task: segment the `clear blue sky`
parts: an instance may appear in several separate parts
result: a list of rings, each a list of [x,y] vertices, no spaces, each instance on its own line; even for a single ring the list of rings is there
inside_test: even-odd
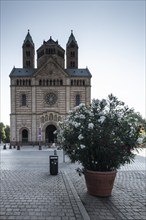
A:
[[[127,104],[130,108],[134,108],[138,112],[145,118],[145,29],[145,1],[141,0],[133,1],[124,1],[120,0],[110,1],[38,1],[2,1],[1,2],[1,74],[0,78],[1,106],[0,121],[5,124],[10,124],[10,82],[9,75],[13,66],[22,68],[22,45],[28,30],[28,28],[35,44],[35,51],[41,46],[44,40],[48,40],[51,35],[54,40],[58,40],[60,45],[65,49],[69,37],[72,29],[79,46],[79,68],[84,68],[88,67],[92,75],[92,83],[91,94],[92,98],[106,98],[108,94],[112,93]]]

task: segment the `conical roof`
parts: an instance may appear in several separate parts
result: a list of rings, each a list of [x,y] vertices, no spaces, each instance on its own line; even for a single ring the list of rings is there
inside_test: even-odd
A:
[[[26,36],[23,44],[25,44],[28,40],[30,42],[33,47],[34,45],[34,44],[31,36],[29,32],[29,29],[28,32]]]
[[[67,44],[67,48],[73,41],[75,43],[78,48],[78,46],[77,42],[73,34],[73,31],[71,29],[71,34],[69,38]]]

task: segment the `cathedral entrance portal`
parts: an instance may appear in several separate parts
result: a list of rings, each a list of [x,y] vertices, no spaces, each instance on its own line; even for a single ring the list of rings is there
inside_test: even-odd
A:
[[[56,139],[54,132],[56,129],[57,128],[53,125],[48,125],[46,129],[45,137],[46,143],[54,143],[55,141],[55,137]]]
[[[24,144],[28,143],[28,132],[25,128],[23,131],[22,129],[22,142],[23,144],[26,143]]]

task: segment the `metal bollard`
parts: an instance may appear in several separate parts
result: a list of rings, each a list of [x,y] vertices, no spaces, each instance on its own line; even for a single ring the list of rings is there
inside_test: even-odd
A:
[[[18,144],[17,149],[18,150],[20,150],[20,146]]]
[[[4,150],[6,150],[6,143],[3,147]]]
[[[12,147],[13,146],[9,145],[9,149],[12,149]]]
[[[57,153],[57,150],[54,150],[54,154],[56,157]]]

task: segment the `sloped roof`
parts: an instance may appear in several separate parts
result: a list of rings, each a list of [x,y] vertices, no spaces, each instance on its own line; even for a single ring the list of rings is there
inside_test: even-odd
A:
[[[12,77],[22,77],[20,76],[25,77],[33,76],[34,72],[35,74],[36,69],[32,68],[16,68],[14,67],[11,72],[9,76]]]
[[[31,36],[29,32],[29,29],[28,32],[26,36],[23,44],[25,44],[28,40],[30,42],[33,47],[34,45],[34,44]]]
[[[50,39],[46,42],[44,43],[51,44],[57,44],[58,46],[58,40],[56,41],[53,40],[51,36],[50,35]]]
[[[16,68],[14,67],[11,72],[9,76],[12,77],[30,77],[34,75],[37,71],[39,69],[31,68]],[[72,77],[92,77],[92,76],[89,70],[88,69],[88,68],[84,69],[64,69],[67,74]]]
[[[77,42],[73,34],[73,31],[71,31],[71,34],[69,38],[67,43],[67,47],[71,44],[72,40],[77,46],[78,48],[78,46]]]
[[[92,76],[89,70],[88,69],[88,68],[84,69],[65,69],[66,72],[72,77],[92,77]]]
[[[51,36],[50,35],[50,39],[47,41],[44,40],[42,45],[37,49],[37,52],[43,48],[44,48],[44,45],[55,46],[56,44],[58,48],[59,47],[61,50],[66,51],[58,44],[58,40],[56,41],[53,40]]]

